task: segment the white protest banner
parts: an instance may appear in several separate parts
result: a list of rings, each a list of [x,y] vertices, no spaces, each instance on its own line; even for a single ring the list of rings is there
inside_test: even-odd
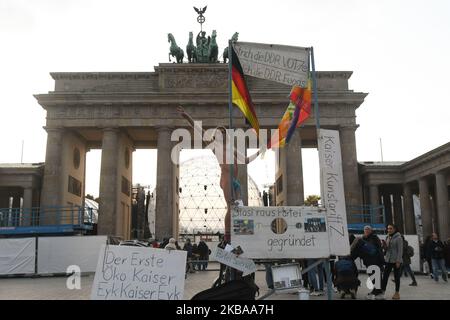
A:
[[[253,260],[237,256],[233,253],[227,251],[218,247],[217,247],[214,253],[214,259],[221,263],[243,272],[243,277],[256,271],[256,266]]]
[[[329,246],[326,221],[326,213],[324,209],[304,206],[306,207],[236,207],[232,208],[231,217],[231,244],[235,247],[240,246],[244,253],[245,257],[263,259],[296,258],[322,258],[329,257]]]
[[[103,245],[101,249],[91,292],[91,299],[96,300],[183,300],[185,276],[186,256],[186,251],[158,249],[141,247]]]
[[[296,47],[290,46],[267,44],[244,42],[235,42],[233,46],[241,64],[244,74],[255,77],[273,81],[289,85],[296,85],[306,88],[309,68],[309,48]]]
[[[327,210],[327,216],[328,230],[330,245],[330,253],[333,255],[346,255],[350,254],[350,247],[349,243],[347,222],[346,209],[344,190],[339,132],[335,130],[330,130],[320,129],[318,143],[320,167],[321,169],[321,191],[324,206]]]

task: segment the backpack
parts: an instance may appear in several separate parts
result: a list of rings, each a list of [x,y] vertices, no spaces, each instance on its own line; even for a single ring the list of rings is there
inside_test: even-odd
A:
[[[411,257],[415,256],[414,255],[414,248],[412,246],[408,246],[407,248],[407,252],[406,250],[408,256]]]
[[[335,265],[336,273],[340,275],[350,275],[354,274],[354,268],[353,261],[351,260],[338,260]]]
[[[233,280],[212,288],[211,288],[198,293],[193,297],[192,296],[191,300],[255,300],[256,293],[260,290],[253,282],[242,280]]]

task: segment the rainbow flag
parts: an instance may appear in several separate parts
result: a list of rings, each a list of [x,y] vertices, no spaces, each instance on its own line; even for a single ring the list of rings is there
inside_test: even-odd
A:
[[[243,70],[238,58],[237,54],[235,52],[233,47],[231,45],[232,59],[232,101],[241,111],[246,119],[255,130],[257,135],[259,134],[259,123],[255,112],[255,108],[250,96],[249,92],[244,76]]]
[[[308,80],[307,88],[302,88],[298,86],[293,87],[289,96],[290,102],[278,126],[278,134],[274,134],[271,138],[270,145],[269,147],[283,147],[288,144],[293,135],[295,129],[308,119],[311,113],[311,97],[312,93],[311,86],[311,80]]]

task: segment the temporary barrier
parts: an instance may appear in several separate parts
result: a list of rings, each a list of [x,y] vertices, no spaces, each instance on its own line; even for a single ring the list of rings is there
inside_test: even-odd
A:
[[[68,237],[42,237],[38,238],[38,264],[37,273],[41,274],[56,273],[66,273],[67,267],[71,265],[76,265],[80,268],[81,272],[95,272],[97,263],[98,255],[101,246],[107,242],[107,236],[70,236]]]
[[[35,273],[35,260],[36,256],[35,249],[36,244],[35,238],[13,238],[9,239],[0,239],[0,275],[29,274]]]
[[[0,239],[0,275],[18,275],[49,274],[66,273],[69,266],[74,265],[80,268],[80,272],[95,272],[97,263],[98,255],[101,245],[107,244],[107,236],[69,236],[67,237],[46,237],[24,238],[14,238]]]

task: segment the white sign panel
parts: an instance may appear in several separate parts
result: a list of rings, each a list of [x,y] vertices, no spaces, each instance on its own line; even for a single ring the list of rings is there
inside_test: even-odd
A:
[[[235,42],[233,46],[241,64],[244,74],[255,77],[273,81],[289,85],[297,85],[306,88],[309,68],[309,48],[296,47],[280,45],[265,44],[245,42]]]
[[[243,272],[243,277],[256,271],[256,266],[254,262],[250,259],[248,259],[236,256],[235,254],[225,250],[217,247],[214,253],[213,258],[217,261],[221,263]]]
[[[91,299],[100,300],[179,300],[183,299],[184,290],[186,259],[186,251],[158,249],[141,247],[103,245],[101,249],[91,293]]]
[[[240,246],[243,250],[243,256],[250,258],[267,259],[294,258],[322,258],[329,257],[329,245],[328,240],[325,210],[315,207],[234,207],[231,213],[231,223],[232,227],[231,234],[231,244],[235,247]]]
[[[330,130],[320,129],[318,142],[319,150],[319,157],[321,172],[321,196],[324,205],[327,210],[327,214],[328,232],[330,244],[330,253],[333,255],[346,255],[350,254],[350,248],[348,234],[346,210],[343,179],[341,153],[339,132],[335,130]]]

